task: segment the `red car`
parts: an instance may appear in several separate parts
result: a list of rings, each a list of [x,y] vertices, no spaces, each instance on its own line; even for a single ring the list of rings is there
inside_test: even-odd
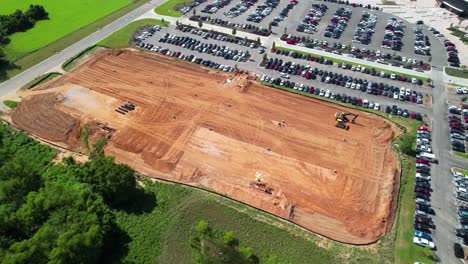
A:
[[[429,132],[430,131],[429,128],[428,128],[424,126],[419,126],[418,125],[417,130],[422,131],[428,131]]]
[[[314,93],[315,88],[312,86],[309,88],[309,93]]]
[[[459,122],[455,121],[451,121],[450,123],[449,121],[449,126],[459,126],[462,124]]]
[[[422,163],[428,165],[430,164],[429,161],[422,159],[416,159],[416,163]]]
[[[415,188],[415,192],[425,194],[425,195],[430,196],[430,194],[431,194],[429,190],[422,188]]]

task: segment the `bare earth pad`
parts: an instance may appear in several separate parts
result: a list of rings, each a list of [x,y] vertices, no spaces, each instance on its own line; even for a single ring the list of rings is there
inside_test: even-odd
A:
[[[399,168],[396,156],[390,145],[398,129],[388,121],[360,111],[359,117],[348,131],[334,127],[334,112],[351,110],[345,108],[255,84],[249,74],[231,74],[211,73],[195,65],[179,62],[156,55],[129,51],[101,52],[72,72],[53,82],[29,92],[12,114],[13,122],[19,127],[41,138],[59,143],[78,150],[83,150],[80,133],[85,125],[89,128],[89,143],[104,136],[111,138],[106,149],[107,153],[115,156],[117,161],[129,164],[141,173],[154,177],[207,188],[289,220],[312,231],[339,241],[355,244],[365,244],[373,242],[388,232],[393,225],[399,181]],[[123,115],[114,110],[126,102],[136,104],[136,109]]]

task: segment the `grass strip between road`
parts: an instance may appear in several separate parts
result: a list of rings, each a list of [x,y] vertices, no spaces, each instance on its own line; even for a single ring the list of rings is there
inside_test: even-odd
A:
[[[437,258],[429,248],[423,248],[414,244],[412,240],[414,229],[413,225],[414,221],[415,202],[414,198],[415,174],[415,157],[409,156],[404,154],[396,148],[394,148],[398,154],[401,166],[400,188],[395,222],[392,231],[380,240],[392,245],[387,245],[393,253],[394,263],[412,263],[416,262],[431,263]],[[373,113],[389,120],[404,128],[405,133],[415,133],[417,126],[421,125],[420,121],[388,114],[383,112],[337,101],[332,99],[321,97],[317,95],[288,88],[266,82],[258,81],[263,85],[324,101],[367,112]],[[400,144],[401,136],[394,140],[395,146]]]
[[[374,69],[377,71],[383,71],[387,73],[393,73],[397,75],[403,75],[407,77],[408,78],[413,78],[420,79],[426,82],[430,79],[429,78],[417,76],[415,75],[407,74],[396,71],[375,67],[349,61],[332,57],[325,56],[311,52],[306,52],[293,49],[289,48],[281,47],[276,46],[275,49],[280,50],[299,53],[301,54],[310,55],[316,57],[322,57],[325,59],[333,61],[335,63],[345,63],[358,66],[358,65],[363,66],[370,69]]]
[[[4,103],[3,104],[8,107],[12,109],[16,107],[18,104],[18,102],[10,100],[6,100],[2,102]]]
[[[454,153],[455,155],[463,158],[468,159],[468,154],[467,153],[457,152],[459,151],[454,151]]]
[[[81,60],[81,59],[90,54],[91,54],[101,47],[97,45],[94,45],[87,48],[76,55],[72,57],[66,61],[62,64],[62,69],[69,72],[69,71],[73,70],[76,65],[78,65]]]
[[[113,13],[85,26],[80,29],[69,34],[64,37],[53,42],[48,45],[29,54],[13,62],[11,69],[7,70],[6,79],[0,79],[1,82],[16,75],[28,69],[42,61],[70,46],[89,35],[95,32],[101,28],[111,23],[117,19],[146,3],[150,0],[135,0],[134,2],[118,10]]]
[[[130,47],[130,43],[133,33],[140,28],[147,26],[153,26],[158,25],[162,27],[170,24],[169,22],[156,19],[142,19],[140,20],[134,21],[117,31],[112,34],[99,42],[98,45],[105,47],[116,49],[119,48],[125,48]]]
[[[47,82],[55,78],[56,77],[61,75],[61,73],[53,72],[49,73],[47,73],[40,76],[36,78],[32,81],[28,83],[21,88],[21,90],[25,90],[30,89],[34,87]]]
[[[464,70],[450,67],[445,67],[445,73],[451,76],[455,77],[468,79],[468,70]]]
[[[453,169],[454,171],[462,173],[466,175],[468,175],[468,169],[454,168]]]
[[[184,4],[188,4],[194,2],[193,0],[168,0],[154,9],[155,13],[159,14],[160,15],[174,17],[180,17],[183,15],[180,11],[176,10],[176,7]]]

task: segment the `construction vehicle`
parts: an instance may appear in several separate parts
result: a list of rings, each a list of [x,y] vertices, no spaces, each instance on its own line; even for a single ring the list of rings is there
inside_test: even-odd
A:
[[[357,114],[340,112],[336,112],[335,114],[336,124],[335,123],[336,127],[337,127],[348,130],[349,128],[348,122],[355,123],[355,119],[359,116]],[[349,116],[353,116],[353,118],[351,120],[347,117]]]

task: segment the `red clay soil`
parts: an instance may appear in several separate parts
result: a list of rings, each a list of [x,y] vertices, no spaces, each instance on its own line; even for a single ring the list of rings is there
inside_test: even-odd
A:
[[[76,149],[81,149],[78,132],[84,124],[93,124],[90,136],[95,139],[107,133],[111,138],[105,152],[115,156],[117,161],[126,163],[142,173],[154,177],[207,188],[289,220],[312,231],[339,241],[354,244],[368,244],[377,240],[391,229],[394,219],[399,181],[399,168],[396,156],[390,145],[398,129],[386,120],[364,112],[354,111],[360,116],[348,131],[335,127],[334,112],[350,109],[259,85],[251,81],[247,74],[233,74],[211,73],[193,64],[179,62],[152,54],[130,51],[108,52],[98,53],[94,58],[52,84],[31,92],[12,113],[13,123],[27,131],[48,140],[63,142]],[[114,110],[127,101],[136,105],[136,109],[124,115],[118,113]],[[98,127],[99,122],[116,131],[106,132]]]

